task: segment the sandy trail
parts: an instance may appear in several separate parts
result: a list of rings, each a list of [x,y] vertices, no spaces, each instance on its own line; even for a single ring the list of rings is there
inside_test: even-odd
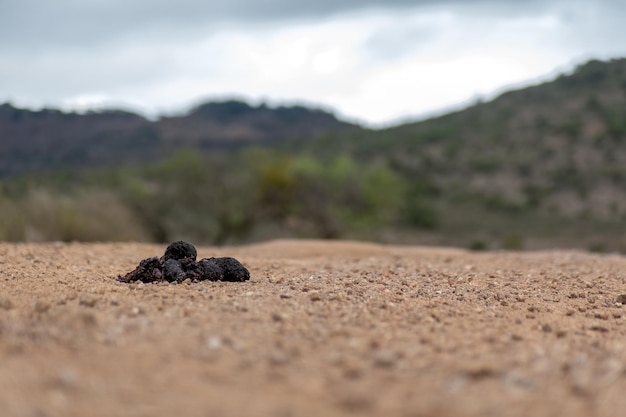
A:
[[[244,283],[122,284],[114,278],[131,270],[143,258],[163,254],[164,245],[122,244],[0,244],[0,408],[2,416],[321,416],[348,415],[441,416],[622,416],[626,411],[626,297],[626,258],[565,251],[526,253],[475,253],[452,249],[381,246],[357,242],[279,241],[236,248],[198,248],[198,257],[235,256],[249,268],[253,279]]]

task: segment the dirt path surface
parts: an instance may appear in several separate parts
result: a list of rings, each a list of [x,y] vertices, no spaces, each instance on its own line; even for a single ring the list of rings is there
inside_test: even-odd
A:
[[[626,416],[626,278],[626,257],[557,251],[536,253],[475,253],[451,249],[382,246],[348,242],[278,241],[237,248],[198,248],[198,257],[235,256],[249,268],[252,279],[243,283],[208,282],[173,284],[123,284],[114,278],[133,269],[141,259],[162,254],[165,246],[130,244],[0,244],[0,415],[5,416],[334,416],[338,415],[439,416]]]

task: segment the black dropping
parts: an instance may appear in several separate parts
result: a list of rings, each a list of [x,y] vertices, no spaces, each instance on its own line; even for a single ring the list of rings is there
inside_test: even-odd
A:
[[[142,260],[136,269],[123,276],[118,276],[118,280],[126,283],[135,281],[150,282],[164,280],[170,282],[181,282],[187,279],[194,281],[208,280],[213,281],[221,281],[242,282],[250,279],[249,271],[236,259],[231,257],[215,258],[206,258],[196,261],[197,251],[191,243],[184,241],[175,241],[168,246],[163,257],[154,257]]]
[[[163,264],[163,275],[164,279],[170,282],[182,282],[185,278],[185,272],[182,267],[179,261],[174,259],[167,259]]]
[[[221,258],[211,258],[216,265],[223,271],[223,281],[242,282],[250,279],[249,271],[236,259],[231,257],[223,257]]]
[[[180,260],[186,258],[190,258],[195,261],[197,257],[197,252],[195,247],[190,243],[186,241],[175,241],[169,244],[167,248],[163,257],[166,260],[171,259]]]
[[[211,258],[207,259],[206,258],[198,261],[199,268],[203,276],[207,279],[213,281],[219,281],[224,280],[225,275],[223,269],[221,269],[215,261],[215,258]]]

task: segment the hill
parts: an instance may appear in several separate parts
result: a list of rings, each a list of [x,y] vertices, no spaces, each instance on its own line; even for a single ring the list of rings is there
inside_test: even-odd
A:
[[[279,142],[290,139],[303,140],[313,138],[327,132],[341,132],[358,127],[348,123],[340,121],[332,114],[321,110],[298,106],[270,108],[264,104],[253,106],[243,102],[230,100],[222,102],[209,102],[195,107],[186,115],[178,117],[163,117],[156,124],[164,142],[170,146],[178,146],[182,143],[186,145],[207,149],[222,146]]]
[[[570,75],[563,75],[551,82],[503,94],[492,102],[479,104],[462,111],[424,122],[401,126],[383,133],[388,136],[395,163],[408,170],[430,173],[441,188],[453,188],[490,197],[494,203],[514,207],[539,207],[567,214],[587,214],[609,218],[626,217],[626,80],[626,59],[607,62],[592,61],[579,67]]]
[[[428,189],[427,198],[436,203],[452,234],[474,229],[479,224],[487,237],[508,230],[512,241],[529,233],[528,224],[539,224],[537,232],[559,236],[568,227],[580,236],[601,235],[616,227],[615,234],[624,233],[623,225],[626,218],[626,58],[606,62],[592,61],[579,66],[570,74],[564,74],[549,82],[504,93],[490,102],[478,103],[465,109],[428,120],[398,126],[383,130],[339,136],[331,135],[322,140],[307,143],[308,150],[320,154],[331,148],[333,153],[348,152],[370,160],[383,158],[397,171],[417,185],[416,193],[423,195]],[[341,152],[336,148],[341,142]]]
[[[278,236],[342,237],[399,242],[469,246],[476,249],[494,248],[517,249],[561,246],[626,251],[626,58],[604,62],[591,61],[552,81],[505,93],[493,100],[436,118],[380,130],[366,130],[339,121],[327,113],[299,107],[273,109],[236,102],[208,103],[197,107],[184,116],[164,118],[154,122],[121,111],[77,115],[50,111],[30,112],[3,105],[0,118],[17,133],[2,146],[13,150],[1,155],[4,174],[37,167],[45,168],[98,162],[106,168],[72,174],[17,178],[4,181],[0,201],[5,201],[4,231],[0,223],[0,237],[7,239],[109,240],[118,238],[163,241],[181,237],[214,244],[265,239]],[[45,125],[73,126],[64,137],[47,134]],[[131,161],[123,167],[107,168],[108,162]],[[40,220],[43,206],[49,206],[48,221]],[[102,212],[103,201],[118,209]]]
[[[117,110],[94,111],[82,114],[50,109],[35,111],[16,108],[7,103],[0,106],[0,176],[61,168],[114,164],[126,162],[141,163],[154,160],[167,154],[178,148],[189,147],[208,149],[219,147],[236,147],[252,143],[269,143],[291,139],[307,139],[323,133],[353,129],[357,126],[337,120],[331,113],[299,106],[270,108],[264,105],[254,106],[239,101],[222,101],[202,104],[184,115],[173,117],[163,117],[153,122],[133,113]]]
[[[68,113],[53,109],[34,111],[16,108],[9,104],[2,104],[0,108],[0,176],[11,174],[28,173],[48,169],[107,164],[139,158],[154,157],[158,156],[159,133],[153,124],[138,115],[121,111],[90,112],[86,114]]]

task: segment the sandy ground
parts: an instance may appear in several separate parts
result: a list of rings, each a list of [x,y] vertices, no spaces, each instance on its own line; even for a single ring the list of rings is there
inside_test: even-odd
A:
[[[244,283],[123,284],[114,278],[131,270],[143,258],[162,254],[165,246],[130,244],[0,244],[0,415],[5,416],[333,416],[337,415],[442,416],[626,416],[626,283],[626,257],[558,251],[529,253],[475,253],[451,249],[382,246],[349,242],[279,241],[237,248],[198,248],[199,256],[236,256],[251,270],[252,280]]]

